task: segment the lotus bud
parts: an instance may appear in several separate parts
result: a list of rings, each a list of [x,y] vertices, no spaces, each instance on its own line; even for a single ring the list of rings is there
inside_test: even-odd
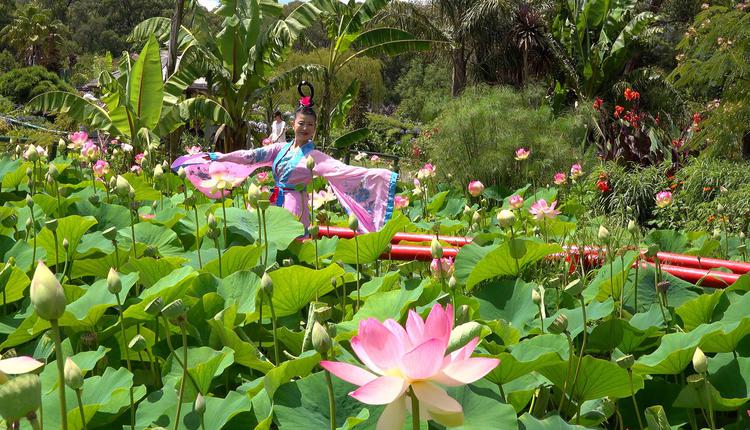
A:
[[[153,173],[153,177],[155,181],[157,181],[161,179],[164,173],[162,166],[157,164],[154,169]]]
[[[137,353],[145,350],[147,346],[146,340],[141,334],[136,334],[131,340],[128,345],[128,346],[132,351]]]
[[[108,183],[109,187],[110,192],[111,191],[115,191],[116,189],[117,179],[115,176],[111,176]]]
[[[666,294],[668,292],[670,285],[670,281],[666,280],[660,282],[656,285],[656,289],[658,293],[662,294]]]
[[[701,374],[705,374],[707,370],[708,363],[707,362],[707,357],[699,347],[695,351],[692,360],[693,367],[697,373]]]
[[[538,306],[540,306],[542,301],[542,297],[538,290],[534,288],[531,293],[533,303]]]
[[[164,307],[164,303],[162,297],[157,297],[151,301],[145,308],[145,312],[153,316],[157,315],[161,312]]]
[[[261,288],[264,293],[269,297],[272,297],[273,293],[273,283],[272,279],[268,274],[267,272],[264,272],[261,279]]]
[[[56,219],[52,219],[45,222],[45,226],[51,231],[54,232],[57,230],[58,224],[58,220]]]
[[[317,239],[319,234],[319,226],[317,225],[312,225],[308,230],[312,239]]]
[[[50,164],[48,170],[48,174],[52,179],[56,180],[59,176],[59,172],[55,165],[51,163]]]
[[[721,238],[722,233],[720,229],[717,228],[713,230],[712,238],[717,239],[717,240]]]
[[[26,198],[26,204],[29,208],[33,208],[34,206],[34,202],[33,198],[29,195],[27,195]]]
[[[213,240],[218,238],[220,234],[219,230],[217,229],[209,229],[206,235],[208,238]]]
[[[184,315],[186,311],[183,301],[180,299],[178,299],[166,305],[161,311],[162,315],[169,320],[173,320]]]
[[[559,334],[563,333],[567,330],[568,324],[568,317],[564,314],[559,314],[555,319],[548,328],[548,331],[553,334]]]
[[[186,173],[185,169],[181,166],[178,170],[177,173],[178,177],[183,180],[186,179]]]
[[[30,189],[32,189],[34,185],[34,182],[30,177],[27,182],[27,187]]]
[[[16,422],[39,409],[41,405],[41,386],[40,377],[35,374],[24,374],[13,378],[0,385],[0,414],[6,423],[11,423]]]
[[[40,318],[49,321],[58,319],[64,314],[66,305],[66,298],[62,287],[56,277],[40,259],[31,282],[30,293],[31,302],[36,312]]]
[[[659,250],[659,246],[656,244],[650,244],[647,249],[645,253],[645,256],[652,258],[656,256],[658,254]]]
[[[631,220],[628,222],[627,229],[631,234],[636,234],[638,230],[638,226],[635,220]]]
[[[54,184],[54,180],[50,175],[48,172],[45,176],[45,180],[49,185],[53,185]]]
[[[480,211],[475,211],[472,216],[472,223],[477,224],[479,224],[480,223],[482,218],[480,213],[478,212]]]
[[[448,285],[449,289],[453,290],[456,288],[457,284],[457,279],[453,275],[449,278]]]
[[[471,216],[472,218],[473,214],[474,210],[470,207],[467,205],[466,204],[463,210],[463,215],[470,218]]]
[[[210,213],[207,218],[207,224],[210,229],[216,229],[218,224],[216,219],[213,213]]]
[[[122,289],[122,285],[120,277],[118,273],[114,268],[110,268],[107,278],[107,288],[110,293],[116,295],[120,293]]]
[[[324,355],[331,349],[332,343],[330,336],[327,331],[320,323],[316,321],[313,326],[312,333],[312,340],[313,346],[316,351],[322,355]]]
[[[31,218],[28,218],[25,225],[25,229],[28,231],[30,231],[31,230],[33,226],[33,222]]]
[[[308,155],[306,158],[306,165],[307,169],[311,171],[314,169],[315,165],[315,161],[311,155]]]
[[[205,412],[206,408],[206,402],[204,396],[200,393],[198,393],[196,399],[194,403],[194,410],[199,416],[203,416]]]
[[[163,172],[169,170],[169,164],[165,159],[163,162],[162,160],[161,167]]]
[[[148,159],[149,153],[148,149],[143,151],[143,156],[144,160]]]
[[[628,369],[632,368],[633,365],[635,360],[633,355],[629,354],[628,354],[616,360],[617,365],[622,368],[624,369]]]
[[[433,258],[436,259],[442,258],[443,254],[443,248],[437,238],[433,238],[431,244],[430,250]]]
[[[259,199],[258,202],[258,208],[263,211],[267,210],[270,205],[270,201],[266,199]]]
[[[65,251],[67,252],[69,248],[69,240],[66,238],[64,238],[62,242],[62,246]]]
[[[27,177],[31,178],[33,175],[33,170],[30,168],[28,166],[25,172]]]
[[[746,236],[744,232],[740,232],[738,236],[739,236],[740,239],[745,239]]]
[[[608,241],[610,234],[610,232],[602,225],[599,226],[598,235],[598,239],[601,241]]]
[[[77,390],[81,388],[83,384],[83,375],[81,370],[69,356],[66,360],[64,367],[64,377],[65,383],[70,389]]]
[[[115,241],[116,239],[117,233],[117,229],[114,227],[110,227],[102,232],[103,236],[107,239],[111,241]]]
[[[354,231],[357,231],[359,226],[359,222],[356,216],[352,214],[352,215],[349,216],[348,221],[348,228]]]
[[[331,280],[331,284],[334,289],[336,289],[338,285],[337,279],[336,277],[332,277]]]
[[[117,175],[115,182],[115,193],[121,197],[125,197],[130,193],[131,186],[127,180],[121,175]]]
[[[261,197],[261,191],[259,187],[255,184],[251,183],[248,188],[247,197],[252,207],[258,207],[258,202]]]
[[[514,225],[516,220],[515,214],[509,210],[504,209],[499,211],[496,217],[499,225],[504,228],[506,228]]]

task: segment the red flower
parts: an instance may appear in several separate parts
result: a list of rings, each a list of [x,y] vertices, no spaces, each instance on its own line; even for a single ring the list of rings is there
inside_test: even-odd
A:
[[[632,101],[636,100],[640,98],[640,96],[639,92],[635,91],[628,87],[624,92],[624,96],[627,101]]]
[[[616,118],[620,118],[620,116],[624,110],[624,107],[617,105],[615,107],[614,113],[614,117]]]
[[[607,181],[603,180],[599,180],[596,184],[599,189],[602,193],[606,193],[606,192],[610,191],[610,188]]]
[[[701,116],[700,113],[696,112],[693,115],[693,123],[694,125],[698,125],[699,124],[701,120]]]
[[[603,101],[601,98],[597,97],[596,97],[594,102],[593,104],[593,108],[599,111],[603,103]]]
[[[673,139],[672,142],[672,146],[676,149],[677,149],[681,148],[684,144],[684,140],[682,139]]]
[[[299,101],[300,105],[307,107],[309,107],[311,99],[310,96],[302,96]]]

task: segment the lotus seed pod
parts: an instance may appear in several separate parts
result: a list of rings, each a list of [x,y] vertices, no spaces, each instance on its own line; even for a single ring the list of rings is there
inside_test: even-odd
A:
[[[457,284],[457,279],[453,275],[449,278],[448,285],[449,289],[453,290],[456,288]]]
[[[172,320],[184,315],[186,310],[183,301],[180,299],[178,299],[166,305],[161,311],[162,315],[169,320]]]
[[[158,180],[157,181],[161,179],[164,173],[164,171],[161,166],[157,164],[154,169],[153,172],[153,174],[154,180]]]
[[[0,385],[0,414],[7,423],[12,423],[17,421],[36,411],[41,405],[41,386],[40,377],[35,374],[25,374],[13,378]]]
[[[261,287],[263,291],[267,296],[272,297],[273,293],[273,283],[272,279],[268,274],[267,272],[264,272],[261,279]]]
[[[568,317],[564,314],[559,314],[555,319],[548,328],[548,331],[553,334],[559,334],[563,333],[567,330],[568,324]]]
[[[111,294],[115,294],[115,295],[120,293],[122,289],[122,285],[120,277],[118,273],[114,268],[110,268],[107,278],[107,286],[108,290]]]
[[[186,179],[186,173],[185,169],[181,166],[178,170],[177,173],[178,177],[183,180]]]
[[[70,388],[74,390],[78,390],[82,387],[84,380],[83,375],[81,370],[69,356],[66,360],[64,367],[64,376],[65,384]]]
[[[499,211],[496,217],[499,225],[504,228],[506,228],[514,225],[516,220],[515,214],[511,211],[506,209],[502,209],[504,210]]]
[[[31,302],[38,316],[43,319],[49,321],[58,319],[64,314],[67,303],[63,289],[56,277],[47,267],[40,259],[31,282],[30,293]]]
[[[607,229],[602,225],[599,226],[598,235],[598,239],[601,241],[608,241],[610,234],[609,230]]]
[[[206,402],[204,396],[200,393],[198,393],[194,404],[194,410],[199,416],[203,416],[205,412],[206,408]]]
[[[157,297],[151,301],[145,308],[145,312],[151,315],[156,316],[161,312],[164,307],[164,303],[162,297]]]
[[[315,165],[315,161],[311,155],[308,155],[306,158],[306,165],[307,169],[312,171],[314,169]]]
[[[331,349],[332,343],[331,339],[327,331],[321,324],[316,321],[313,326],[312,333],[312,340],[313,346],[316,351],[322,355],[324,355]]]
[[[116,227],[110,227],[102,232],[103,236],[107,239],[111,241],[115,240],[117,236],[117,231]]]
[[[51,163],[50,162],[48,170],[48,174],[52,179],[56,180],[59,176],[59,172],[55,165]]]
[[[33,208],[34,206],[34,202],[33,198],[29,195],[27,195],[26,198],[26,204],[29,208]]]
[[[434,259],[438,259],[443,257],[443,248],[437,238],[433,238],[431,242],[431,246],[430,248],[432,256]]]
[[[359,221],[356,216],[352,214],[353,215],[349,215],[348,222],[348,228],[354,231],[357,231],[359,226]]]
[[[627,229],[631,234],[633,234],[637,233],[638,229],[638,226],[635,220],[631,220],[628,222]]]
[[[531,293],[533,303],[538,306],[540,305],[542,301],[542,297],[538,290],[534,288]]]
[[[92,349],[96,347],[98,343],[98,336],[95,332],[91,331],[87,331],[82,334],[80,338],[81,343],[88,348]]]
[[[137,353],[145,350],[147,346],[146,340],[141,334],[136,334],[129,343],[128,347],[133,351]]]
[[[322,323],[328,319],[332,316],[332,310],[330,306],[323,306],[314,309],[313,313],[313,317],[315,321]]]
[[[115,182],[115,193],[121,197],[125,197],[129,194],[131,187],[128,181],[121,175],[117,175]]]
[[[702,374],[706,374],[708,364],[706,355],[702,351],[698,346],[695,351],[692,360],[693,367],[697,373]]]
[[[213,213],[210,213],[207,218],[207,224],[209,228],[213,229],[217,228],[217,221]]]
[[[54,232],[57,230],[58,224],[58,220],[56,219],[52,219],[45,222],[45,226],[51,231]]]
[[[64,238],[62,242],[62,246],[65,251],[67,251],[69,248],[69,242],[67,238]]]
[[[258,207],[258,202],[261,197],[261,191],[259,187],[255,184],[251,183],[248,188],[247,197],[252,207]]]
[[[625,369],[630,369],[633,365],[635,360],[633,355],[632,354],[628,354],[616,360],[617,365],[622,368]]]

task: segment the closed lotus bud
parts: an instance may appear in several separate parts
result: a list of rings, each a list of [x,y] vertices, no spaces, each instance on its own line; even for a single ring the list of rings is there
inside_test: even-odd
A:
[[[714,229],[713,232],[712,237],[717,240],[721,238],[722,234],[721,230],[717,228],[718,229]]]
[[[514,225],[516,220],[515,214],[509,210],[504,209],[499,211],[496,217],[498,222],[501,227],[506,228]]]
[[[183,180],[186,179],[186,173],[185,169],[181,166],[178,170],[177,173],[178,177]]]
[[[481,213],[480,215],[479,211],[475,211],[472,216],[472,223],[473,223],[477,224],[481,222]]]
[[[34,206],[34,202],[33,198],[29,195],[27,195],[26,198],[26,204],[29,208],[33,208]]]
[[[261,197],[261,190],[256,184],[252,183],[249,186],[247,194],[248,201],[250,202],[251,206],[256,207],[258,206],[258,202]]]
[[[169,164],[165,159],[161,164],[162,171],[166,171],[169,170]]]
[[[58,224],[58,220],[56,219],[52,219],[45,222],[45,226],[51,231],[54,232],[57,230]]]
[[[359,222],[356,216],[352,214],[352,215],[349,216],[348,221],[348,228],[354,231],[357,231],[359,226]]]
[[[609,239],[610,233],[608,229],[607,229],[602,225],[599,226],[598,235],[598,239],[601,241],[606,241]]]
[[[311,155],[308,155],[306,158],[306,165],[307,169],[312,171],[314,169],[315,165],[315,161]]]
[[[119,294],[122,289],[122,285],[120,277],[118,273],[114,268],[110,268],[107,278],[107,285],[108,291],[112,294]]]
[[[629,354],[617,359],[616,361],[617,365],[622,368],[625,369],[630,369],[633,365],[635,360],[633,355]]]
[[[706,374],[708,364],[706,356],[700,348],[696,348],[692,360],[693,367],[697,373],[702,374]]]
[[[453,290],[456,288],[457,284],[457,279],[452,275],[449,279],[448,283],[448,287],[452,290]]]
[[[164,173],[164,171],[160,164],[159,166],[158,164],[157,164],[154,169],[153,174],[154,180],[158,180],[157,181],[161,179]]]
[[[205,412],[206,408],[206,402],[204,396],[200,393],[198,393],[196,399],[194,403],[194,410],[199,416],[203,416]]]
[[[331,349],[332,343],[330,336],[326,329],[321,324],[316,321],[313,326],[312,333],[312,340],[313,346],[316,351],[322,355],[324,355]]]
[[[141,334],[136,334],[129,343],[128,347],[133,351],[137,353],[145,350],[147,346],[146,340]]]
[[[312,225],[308,230],[312,239],[317,239],[319,234],[319,226],[317,225]]]
[[[219,237],[220,233],[218,229],[209,229],[206,235],[209,239],[216,239]]]
[[[331,280],[331,284],[334,289],[336,289],[338,285],[337,279],[336,277],[332,277]]]
[[[631,234],[633,234],[637,233],[638,229],[638,226],[635,220],[631,220],[628,222],[627,229]]]
[[[186,310],[183,301],[180,299],[178,299],[166,305],[161,311],[162,315],[169,320],[175,319],[181,316],[183,316]]]
[[[41,405],[41,386],[40,377],[35,374],[23,374],[15,377],[0,385],[0,414],[6,423],[11,423],[16,422],[39,409]]]
[[[69,248],[69,242],[67,238],[64,238],[62,242],[62,246],[65,251],[67,251]]]
[[[116,227],[110,227],[102,232],[103,236],[107,239],[111,241],[115,240],[117,235],[117,231]]]
[[[538,306],[540,305],[542,301],[542,297],[538,290],[534,288],[531,293],[533,303]]]
[[[125,197],[129,194],[131,187],[128,181],[121,175],[117,175],[115,182],[115,193],[121,197]]]
[[[164,302],[161,297],[157,297],[151,301],[145,308],[145,312],[151,315],[156,316],[161,312],[164,307]]]
[[[48,173],[51,178],[56,180],[59,176],[59,172],[55,165],[51,163],[50,164],[48,169]]]
[[[746,236],[744,232],[740,232],[738,236],[739,236],[740,239],[745,239]]]
[[[64,376],[65,384],[70,388],[74,390],[79,390],[82,386],[84,381],[82,372],[79,366],[77,366],[73,360],[69,356],[66,360],[64,367]]]
[[[53,185],[54,183],[54,179],[52,177],[48,172],[46,175],[45,173],[45,180],[49,185]]]
[[[27,230],[31,230],[33,226],[33,222],[31,218],[28,218],[25,225],[25,229]]]
[[[564,314],[559,314],[555,319],[548,328],[548,331],[553,334],[559,334],[563,333],[567,330],[568,324],[568,317]]]
[[[210,213],[207,218],[207,223],[208,227],[212,229],[216,229],[218,224],[217,225],[217,221],[213,213]]]
[[[470,207],[467,205],[466,204],[463,210],[463,215],[467,217],[472,217],[474,212],[474,210]]]
[[[64,314],[67,303],[63,289],[56,277],[40,259],[31,281],[30,294],[31,302],[38,316],[43,319],[49,321],[58,319]]]
[[[433,258],[436,259],[442,258],[443,254],[443,248],[437,238],[433,238],[431,244],[430,250]]]
[[[263,291],[267,296],[271,297],[273,294],[273,283],[272,279],[268,274],[267,272],[264,272],[261,279],[261,287]]]

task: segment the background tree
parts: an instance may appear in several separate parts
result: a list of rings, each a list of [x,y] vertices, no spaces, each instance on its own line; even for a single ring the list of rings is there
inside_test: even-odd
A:
[[[31,3],[17,10],[13,20],[0,30],[0,39],[14,50],[20,61],[27,66],[42,65],[54,70],[59,70],[62,57],[61,45],[68,31],[61,21],[53,17],[51,13],[41,8],[35,4]]]

